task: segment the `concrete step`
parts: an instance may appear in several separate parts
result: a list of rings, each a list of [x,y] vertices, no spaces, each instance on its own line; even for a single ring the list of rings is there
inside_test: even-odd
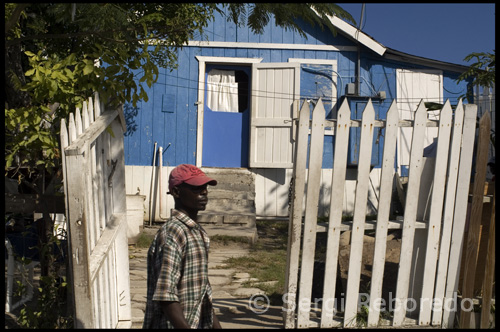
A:
[[[244,212],[233,210],[228,211],[201,211],[198,215],[198,222],[203,225],[208,224],[220,226],[227,225],[237,225],[251,227],[255,227],[256,223],[255,224],[256,219],[255,212]]]
[[[232,208],[243,211],[255,211],[255,205],[254,200],[242,199],[218,198],[209,198],[209,200],[206,208],[208,211],[215,210],[223,211],[225,209]]]
[[[202,168],[203,171],[209,176],[217,180],[218,182],[217,186],[209,188],[210,192],[217,190],[240,191],[242,192],[253,193],[255,192],[255,182],[254,175],[246,169],[231,169],[209,168]]]
[[[207,231],[211,235],[219,235],[242,236],[249,238],[251,242],[255,241],[257,237],[255,207],[255,178],[254,174],[245,169],[201,168],[205,173],[218,181],[217,186],[209,186],[209,201],[205,211],[200,211],[198,217],[198,221]]]
[[[229,227],[226,225],[221,226],[215,225],[203,225],[203,227],[210,237],[217,235],[231,236],[240,237],[245,237],[248,239],[249,243],[254,244],[258,237],[257,230],[256,226],[250,227],[244,226],[232,225]]]
[[[210,200],[217,199],[226,199],[247,200],[255,200],[255,192],[243,191],[226,190],[217,188],[217,186],[213,187],[209,187],[209,193],[208,195]]]

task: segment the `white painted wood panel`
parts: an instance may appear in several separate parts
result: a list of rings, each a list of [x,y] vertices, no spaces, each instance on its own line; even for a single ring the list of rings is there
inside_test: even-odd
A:
[[[375,119],[375,112],[371,101],[368,101],[362,115],[362,122],[359,153],[362,157],[359,161],[358,168],[355,205],[351,235],[351,245],[346,296],[346,305],[344,313],[344,327],[354,327],[356,322],[355,317],[358,311],[359,288],[363,247],[364,229],[367,207],[368,189],[373,137],[374,131],[373,123]]]
[[[84,102],[83,113],[70,114],[69,128],[67,132],[65,121],[61,121],[61,145],[64,150],[64,179],[68,222],[70,250],[75,308],[75,327],[110,328],[130,326],[131,318],[127,230],[125,190],[125,173],[123,143],[123,133],[126,128],[123,122],[122,109],[107,112],[100,117],[97,109],[95,113],[98,117],[93,122],[94,106],[91,98],[88,104]],[[109,127],[114,135],[106,131]]]
[[[335,297],[335,293],[337,276],[337,269],[339,249],[340,228],[342,220],[342,212],[348,147],[350,115],[351,113],[346,100],[339,109],[335,134],[335,155],[333,167],[334,168],[331,185],[332,190],[331,195],[328,229],[328,236],[326,253],[325,276],[325,280],[331,280],[331,282],[325,284],[323,292],[323,299],[331,299]],[[334,312],[335,308],[331,305],[331,301],[325,302],[324,300],[321,315],[321,328],[328,328],[340,325],[334,319]]]
[[[396,97],[401,120],[414,120],[414,113],[417,108],[418,104],[422,99],[426,102],[442,103],[443,79],[441,70],[425,70],[421,69],[417,70],[401,69],[396,69]],[[410,159],[410,152],[412,133],[412,127],[401,128],[398,138],[398,167],[404,165],[408,166]],[[424,146],[428,146],[437,135],[437,128],[426,128],[426,134]],[[429,119],[438,120],[439,111],[428,112]]]
[[[305,193],[305,187],[307,151],[309,127],[309,103],[305,102],[300,112],[297,128],[296,149],[296,159],[294,163],[293,174],[293,182],[294,182],[288,234],[289,234],[287,250],[287,269],[285,277],[285,290],[287,298],[284,301],[284,322],[285,328],[296,328],[295,314],[298,286],[299,258],[301,243],[303,210]],[[299,102],[295,101],[296,105]]]
[[[435,290],[434,296],[441,304],[443,303],[450,250],[450,244],[453,225],[454,206],[456,193],[461,143],[462,139],[462,132],[464,117],[464,108],[461,100],[460,100],[455,111],[452,136],[452,141],[450,151],[450,159],[448,169],[445,203],[444,208],[442,232],[439,254]],[[442,320],[442,305],[439,304],[433,307],[432,318],[432,325],[440,325]]]
[[[292,168],[292,122],[293,112],[292,108],[293,100],[299,96],[299,80],[300,72],[298,64],[284,63],[268,63],[264,64],[252,64],[252,99],[251,108],[249,166],[253,168]]]
[[[435,166],[432,188],[432,193],[427,240],[426,252],[420,305],[419,325],[430,325],[430,321],[433,299],[436,274],[436,270],[441,231],[441,226],[443,206],[443,202],[446,184],[446,177],[448,166],[448,156],[450,141],[452,114],[452,109],[449,100],[447,100],[440,114],[439,133],[439,139],[437,143],[437,148]]]
[[[406,308],[409,285],[414,239],[415,235],[415,226],[418,202],[412,199],[407,199],[405,204],[404,221],[401,246],[401,250],[395,301],[393,326],[402,326],[406,315]],[[418,197],[418,192],[421,178],[424,142],[426,123],[426,109],[422,100],[419,105],[415,114],[415,123],[413,129],[411,145],[411,152],[409,170],[409,176],[407,192],[407,197]]]
[[[442,327],[446,328],[454,326],[455,312],[450,304],[456,299],[456,294],[458,287],[458,281],[460,269],[461,255],[466,217],[469,188],[474,146],[477,109],[477,105],[465,105],[464,114],[464,120],[461,145],[462,143],[459,167],[455,203],[455,212],[453,220],[453,227],[450,248],[450,253],[455,253],[449,257],[448,270],[444,300],[443,301],[443,310]]]
[[[309,168],[306,201],[306,209],[304,223],[304,230],[300,276],[299,302],[297,322],[297,327],[301,328],[309,326],[310,318],[310,304],[311,292],[313,273],[315,250],[317,220],[319,193],[319,188],[321,176],[321,170],[323,151],[324,129],[324,116],[325,112],[322,102],[320,98],[313,111],[312,118],[309,162]]]
[[[379,324],[380,311],[388,308],[382,308],[382,289],[386,255],[388,223],[390,214],[392,189],[393,189],[394,167],[394,162],[396,146],[396,141],[398,126],[399,114],[396,103],[393,102],[387,113],[385,130],[384,135],[384,145],[380,187],[376,232],[370,293],[370,307],[367,323],[368,327],[375,327]]]

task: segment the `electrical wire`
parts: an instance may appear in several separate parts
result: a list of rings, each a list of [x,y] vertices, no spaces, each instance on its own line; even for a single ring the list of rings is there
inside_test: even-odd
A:
[[[276,100],[282,99],[286,100],[294,97],[296,95],[289,93],[264,90],[249,90],[249,94],[264,94],[260,97],[272,98]],[[215,84],[217,83],[212,83],[179,77],[174,77],[179,80],[195,83],[197,86],[183,86],[178,84],[174,84],[159,82],[158,81],[154,84],[160,85],[183,89],[187,89],[195,91],[198,91],[198,84],[201,83],[205,85],[208,84]],[[432,96],[423,98],[419,97],[409,98],[392,98],[388,97],[383,100],[386,102],[391,102],[396,99],[399,103],[406,102],[418,102],[423,99],[427,101],[441,102],[442,96]],[[351,78],[355,76],[340,76],[336,71],[329,69],[323,69],[326,71],[330,71],[336,74],[340,78],[341,82],[340,89],[344,88],[342,78]],[[362,76],[361,77],[367,84],[375,95],[377,94],[372,86],[370,86],[369,81]],[[318,96],[301,95],[301,98],[312,99]],[[465,94],[465,92],[462,93],[458,92],[451,92],[443,87],[444,90],[452,94]],[[326,101],[333,101],[339,98],[321,98]],[[491,101],[495,103],[495,97],[492,97]],[[141,73],[137,73],[134,77],[138,77]],[[329,75],[319,72],[326,77]],[[168,74],[159,74],[165,76]],[[340,91],[338,87],[336,91]],[[273,97],[268,95],[273,94]],[[370,97],[369,95],[364,97]]]

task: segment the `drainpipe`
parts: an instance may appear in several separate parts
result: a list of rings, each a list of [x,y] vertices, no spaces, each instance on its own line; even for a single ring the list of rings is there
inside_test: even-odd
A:
[[[361,69],[360,61],[361,63],[361,46],[358,40],[358,51],[357,64],[356,83],[356,89],[357,97],[361,95],[360,87]],[[363,20],[365,8],[365,3],[363,3],[362,6],[360,21],[358,27],[358,35],[360,31],[361,33],[361,25]]]
[[[152,173],[150,190],[149,203],[149,211],[150,225],[151,227],[153,223],[152,212],[152,208],[153,198],[152,200],[154,181],[155,168],[156,162],[156,152],[157,142],[155,142],[154,145],[154,153],[153,162]]]
[[[162,184],[163,162],[162,161],[163,149],[160,145],[159,150],[159,175],[158,179],[159,183],[159,200],[160,198],[159,206],[159,216],[161,220],[165,220],[169,219],[167,217],[163,217],[162,212],[162,199],[163,195]]]

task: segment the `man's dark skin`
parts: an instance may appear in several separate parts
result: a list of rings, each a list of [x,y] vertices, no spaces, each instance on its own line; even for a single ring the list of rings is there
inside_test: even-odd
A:
[[[200,186],[194,186],[184,183],[172,188],[170,193],[173,195],[175,203],[175,209],[186,214],[193,220],[197,222],[198,211],[205,210],[208,200],[208,196],[207,184]],[[175,328],[189,329],[190,326],[184,316],[182,308],[179,302],[173,301],[162,301],[160,304],[163,312],[168,318]],[[222,328],[214,312],[213,317],[213,328],[218,330]]]

